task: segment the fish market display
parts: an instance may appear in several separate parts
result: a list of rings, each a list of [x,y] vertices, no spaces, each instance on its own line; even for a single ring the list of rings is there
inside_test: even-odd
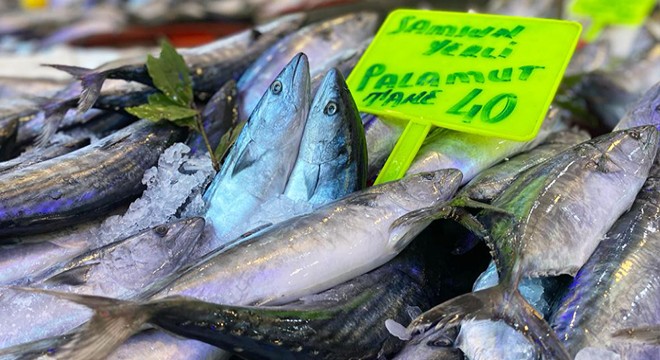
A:
[[[372,186],[409,122],[393,112],[365,113],[359,108],[345,80],[364,54],[377,55],[369,48],[382,21],[393,9],[413,8],[560,19],[574,17],[565,1],[288,0],[281,1],[191,0],[79,0],[27,1],[0,1],[0,150],[0,360],[33,359],[101,360],[334,359],[413,360],[660,359],[660,267],[657,242],[660,163],[660,9],[656,8],[638,25],[606,24],[594,40],[586,36],[592,24],[582,17],[583,35],[535,138],[521,142],[433,127],[403,178]],[[480,40],[478,24],[454,32],[449,24],[426,29],[422,19],[409,29],[427,35],[409,40],[461,45]],[[523,90],[507,89],[507,103],[478,100],[472,111],[512,111],[528,99]],[[490,57],[485,49],[478,58],[493,65],[516,60]],[[506,89],[506,83],[482,83],[483,91]],[[420,104],[406,103],[397,108],[404,112]],[[463,53],[445,60],[462,64]],[[402,81],[395,86],[428,86]]]

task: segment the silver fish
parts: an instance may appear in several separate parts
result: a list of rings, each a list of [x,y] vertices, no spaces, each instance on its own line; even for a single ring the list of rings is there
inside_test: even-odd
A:
[[[571,148],[521,174],[500,196],[493,200],[492,205],[512,214],[485,213],[480,217],[489,229],[491,236],[488,241],[501,277],[499,286],[461,296],[440,305],[420,316],[409,325],[409,331],[415,335],[414,341],[421,341],[459,323],[464,319],[502,319],[538,344],[545,355],[552,358],[569,359],[568,354],[547,323],[537,317],[534,310],[519,293],[518,285],[521,278],[575,273],[587,260],[609,228],[630,205],[644,182],[654,159],[658,145],[658,131],[653,126],[643,126],[604,135]]]
[[[500,194],[507,186],[511,184],[520,173],[534,166],[543,162],[570,147],[590,139],[590,136],[586,132],[566,131],[561,131],[548,136],[545,141],[537,147],[525,152],[481,172],[462,188],[459,193],[475,200],[485,201],[489,202]]]

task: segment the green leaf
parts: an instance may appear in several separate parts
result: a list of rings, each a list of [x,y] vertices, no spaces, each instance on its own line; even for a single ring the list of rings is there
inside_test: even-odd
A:
[[[235,142],[237,138],[244,126],[245,126],[246,122],[241,122],[228,130],[221,138],[217,147],[214,152],[217,159],[223,160],[227,154],[230,148]]]
[[[173,102],[182,106],[190,107],[193,99],[192,83],[187,65],[180,54],[177,53],[173,46],[166,41],[163,41],[159,58],[155,58],[149,54],[147,61],[147,68],[155,86]]]
[[[189,127],[187,118],[193,118],[194,129],[197,129],[194,118],[198,113],[196,110],[176,105],[153,103],[133,107],[129,107],[124,110],[140,118],[147,119],[153,121],[158,121],[164,119],[169,120],[180,126],[187,126]]]

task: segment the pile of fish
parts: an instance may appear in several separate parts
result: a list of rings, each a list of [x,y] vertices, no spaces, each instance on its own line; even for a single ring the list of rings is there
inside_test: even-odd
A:
[[[123,109],[145,103],[155,92],[143,58],[124,59],[91,69],[52,64],[76,77],[69,82],[0,80],[0,359],[220,359],[234,355],[246,359],[629,359],[660,358],[660,158],[656,158],[660,136],[660,68],[656,43],[616,66],[592,71],[579,52],[536,138],[523,143],[437,128],[429,135],[404,179],[369,187],[403,130],[403,123],[359,112],[344,80],[373,38],[382,18],[372,12],[358,12],[314,22],[302,14],[288,15],[201,47],[179,50],[190,71],[196,103],[212,149],[227,141],[227,134],[241,130],[215,173],[201,135],[166,121],[153,122],[131,116]]]

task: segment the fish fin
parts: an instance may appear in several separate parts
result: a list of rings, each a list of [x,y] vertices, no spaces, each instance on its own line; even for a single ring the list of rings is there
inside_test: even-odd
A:
[[[56,64],[42,64],[40,65],[53,68],[65,72],[69,74],[77,79],[80,79],[94,72],[93,69],[83,67],[66,65]]]
[[[90,109],[96,101],[100,93],[103,84],[106,78],[106,74],[102,72],[98,72],[92,69],[81,67],[56,64],[43,64],[43,66],[48,66],[65,72],[80,80],[83,88],[80,97],[78,105],[78,113],[81,114]]]
[[[612,173],[622,171],[622,168],[611,160],[611,158],[606,154],[602,154],[597,163],[596,169],[600,172],[607,173]]]
[[[49,142],[52,137],[57,131],[65,115],[69,109],[69,107],[66,103],[60,102],[55,102],[44,105],[44,116],[45,118],[43,128],[35,140],[36,146],[40,148],[45,147]]]
[[[433,331],[444,332],[457,327],[463,320],[502,320],[510,326],[521,333],[540,348],[547,359],[560,359],[570,360],[570,356],[554,331],[537,311],[522,297],[517,288],[509,286],[506,281],[494,287],[462,295],[441,304],[426,312],[412,322],[408,327],[408,331],[414,336],[433,328]]]
[[[257,41],[263,34],[262,32],[258,30],[253,28],[251,32],[250,37],[252,42]]]
[[[660,345],[660,325],[653,325],[649,326],[640,327],[632,328],[628,328],[619,330],[612,334],[612,338],[618,338],[624,340],[630,340],[640,342],[651,345]]]
[[[45,282],[50,283],[54,283],[59,284],[76,286],[81,285],[86,283],[89,275],[89,271],[99,263],[90,263],[78,266],[75,267],[56,274],[44,280]]]
[[[252,165],[260,159],[260,155],[255,153],[252,146],[250,146],[251,140],[242,150],[238,156],[233,168],[232,175],[233,177],[239,173]]]
[[[111,353],[128,338],[142,329],[149,320],[152,314],[148,311],[146,307],[138,303],[97,296],[83,295],[21,287],[9,287],[13,289],[50,295],[82,305],[94,310],[94,315],[74,336],[72,340],[57,351],[55,359],[81,360],[106,358]]]
[[[316,191],[318,185],[320,173],[320,165],[314,166],[314,170],[307,171],[307,168],[305,171],[305,179],[307,194],[307,200],[311,199]]]
[[[411,335],[407,332],[405,327],[399,323],[392,319],[387,319],[385,322],[385,326],[389,333],[394,336],[403,341],[407,341],[411,339]]]

